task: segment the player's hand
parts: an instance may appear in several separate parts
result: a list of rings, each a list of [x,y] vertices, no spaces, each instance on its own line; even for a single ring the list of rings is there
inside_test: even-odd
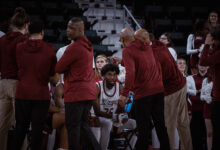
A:
[[[128,118],[123,118],[122,121],[123,125],[124,124],[128,121]]]
[[[108,118],[112,118],[113,116],[113,115],[111,112],[107,113],[108,117]]]
[[[60,113],[65,113],[65,109],[61,108],[60,111]]]
[[[121,60],[122,61],[120,58],[116,57],[108,57],[112,62],[112,64],[116,65],[121,64]]]
[[[126,99],[126,97],[121,95],[118,100],[118,104],[122,107],[126,106],[125,105]]]

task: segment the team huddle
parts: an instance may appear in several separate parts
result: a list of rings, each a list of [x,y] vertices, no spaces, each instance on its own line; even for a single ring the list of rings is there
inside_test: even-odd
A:
[[[1,74],[0,87],[0,135],[0,149],[6,150],[8,130],[15,125],[15,134],[13,138],[14,143],[7,148],[18,150],[29,145],[31,150],[47,149],[48,136],[55,129],[58,139],[54,147],[59,150],[91,150],[101,150],[116,149],[111,142],[112,132],[120,136],[126,131],[131,131],[126,135],[127,141],[125,149],[145,150],[152,144],[154,149],[167,150],[179,149],[183,150],[202,149],[206,134],[202,134],[212,119],[212,150],[220,150],[220,145],[218,141],[220,134],[219,130],[220,102],[220,86],[219,82],[220,76],[219,60],[220,54],[220,27],[216,26],[209,30],[198,60],[192,68],[193,75],[187,77],[185,70],[187,66],[182,67],[181,63],[185,63],[183,59],[178,59],[174,50],[170,49],[163,41],[165,37],[161,35],[161,40],[153,40],[146,29],[140,29],[134,32],[127,27],[120,32],[120,40],[123,46],[122,58],[99,55],[94,59],[92,44],[84,34],[84,22],[79,18],[71,18],[67,25],[67,36],[70,44],[59,49],[57,55],[53,46],[43,41],[44,33],[44,24],[38,20],[30,22],[30,19],[22,8],[17,8],[14,15],[11,19],[10,26],[11,31],[0,38],[0,70]],[[31,130],[31,138],[26,144],[26,135]],[[127,104],[132,104],[131,111],[126,111]],[[204,118],[208,119],[209,123],[205,124]],[[204,126],[198,121],[202,122]]]

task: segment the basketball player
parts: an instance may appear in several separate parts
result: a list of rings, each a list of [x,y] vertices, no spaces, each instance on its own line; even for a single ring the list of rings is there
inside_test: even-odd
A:
[[[107,150],[111,131],[113,126],[117,127],[117,132],[120,133],[123,129],[127,128],[130,129],[134,129],[136,128],[136,124],[135,120],[127,118],[127,114],[123,113],[119,113],[120,107],[118,107],[118,101],[121,87],[119,82],[116,82],[117,75],[119,74],[119,70],[118,66],[111,64],[107,64],[102,68],[101,73],[102,76],[104,80],[100,81],[97,82],[97,99],[95,104],[94,105],[94,109],[97,116],[99,116],[99,119],[101,127],[101,134],[100,143],[102,150]],[[137,138],[134,134],[130,141],[130,144],[132,148],[134,148]]]

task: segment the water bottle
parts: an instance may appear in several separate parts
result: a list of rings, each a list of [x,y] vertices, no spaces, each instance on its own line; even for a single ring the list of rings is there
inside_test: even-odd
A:
[[[126,113],[127,112],[130,112],[131,110],[131,109],[133,102],[133,93],[130,93],[129,96],[129,100],[128,100],[126,105],[124,109]]]

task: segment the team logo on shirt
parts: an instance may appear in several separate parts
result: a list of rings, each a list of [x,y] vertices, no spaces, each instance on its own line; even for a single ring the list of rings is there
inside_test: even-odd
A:
[[[116,109],[117,105],[117,100],[115,100],[109,101],[108,99],[104,99],[103,97],[101,105],[103,106],[104,110],[108,113],[114,113],[112,112]]]

